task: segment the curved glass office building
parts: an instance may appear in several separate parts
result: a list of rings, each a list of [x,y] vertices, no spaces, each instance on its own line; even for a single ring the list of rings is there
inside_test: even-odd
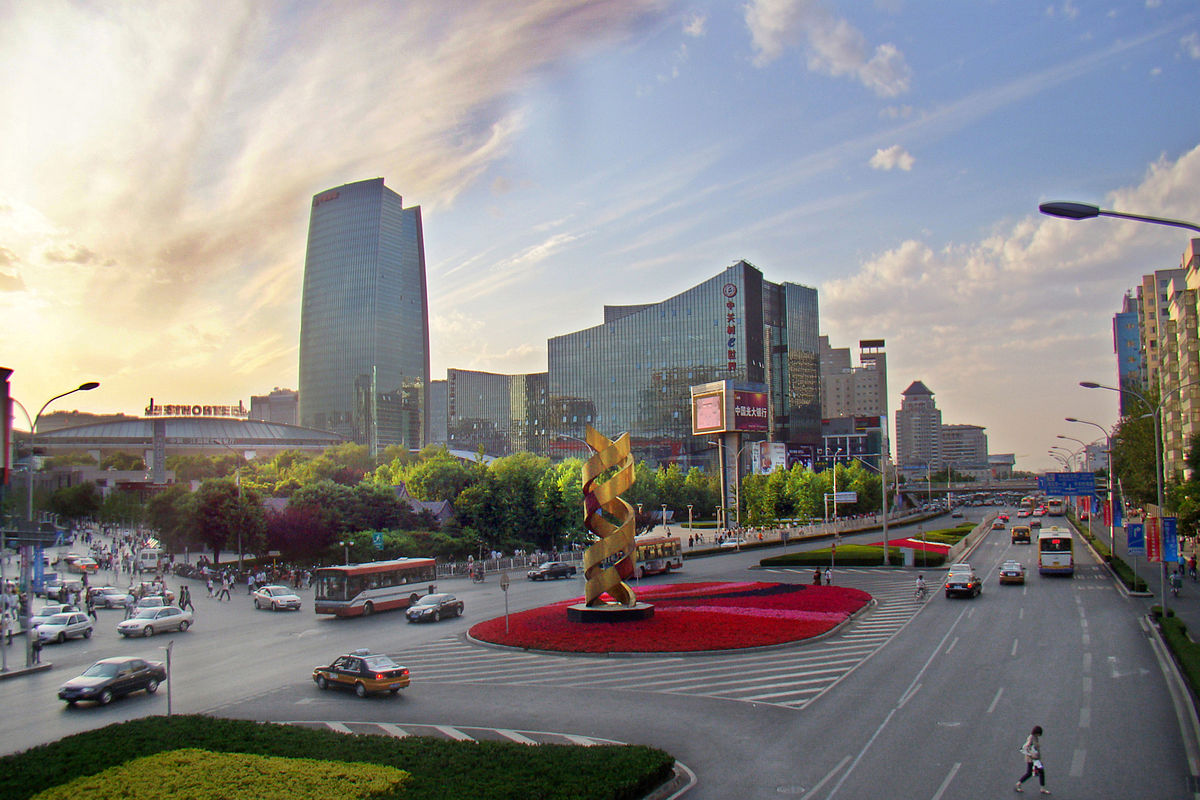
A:
[[[302,426],[335,432],[378,451],[392,444],[418,449],[425,444],[428,421],[429,336],[426,278],[420,206],[404,208],[401,196],[387,188],[382,177],[339,186],[313,196],[303,285],[299,361],[299,419]]]
[[[741,260],[709,280],[662,302],[633,306],[605,306],[603,324],[548,340],[548,411],[546,415],[552,452],[572,440],[560,437],[582,437],[587,423],[611,437],[628,430],[638,458],[652,463],[710,464],[715,452],[704,436],[691,436],[690,387],[723,379],[767,385],[770,397],[770,440],[786,443],[791,452],[810,456],[821,440],[819,388],[819,319],[816,289],[792,283],[771,284],[755,266]]]

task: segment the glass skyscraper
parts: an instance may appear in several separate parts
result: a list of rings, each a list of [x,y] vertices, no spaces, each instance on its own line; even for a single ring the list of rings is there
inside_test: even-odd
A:
[[[548,340],[549,437],[582,437],[587,423],[610,436],[629,431],[637,458],[653,463],[710,464],[716,453],[705,437],[691,435],[690,386],[722,380],[767,384],[770,397],[770,440],[786,443],[796,457],[810,458],[820,443],[821,425],[819,394],[819,321],[816,289],[794,283],[768,283],[758,269],[742,260],[710,279],[663,302],[632,306],[605,306],[604,324]]]
[[[392,444],[418,449],[425,444],[428,428],[429,334],[425,262],[420,207],[404,208],[401,196],[384,186],[383,177],[339,186],[313,196],[303,285],[299,363],[299,416],[301,425],[341,433],[376,452]]]

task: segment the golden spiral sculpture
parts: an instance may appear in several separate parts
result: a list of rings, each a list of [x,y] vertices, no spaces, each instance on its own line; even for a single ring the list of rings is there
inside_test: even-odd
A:
[[[586,442],[594,452],[582,469],[582,475],[586,529],[600,538],[584,552],[585,588],[585,606],[592,607],[601,605],[600,597],[606,592],[621,605],[631,607],[637,603],[634,592],[624,581],[633,575],[635,570],[635,509],[619,496],[631,487],[635,478],[634,462],[628,434],[622,434],[615,443],[589,426],[586,431]],[[614,467],[619,468],[601,483],[597,480]]]

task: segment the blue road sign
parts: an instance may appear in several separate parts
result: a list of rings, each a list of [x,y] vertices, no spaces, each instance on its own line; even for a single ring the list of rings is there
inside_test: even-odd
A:
[[[1051,496],[1089,496],[1096,493],[1095,478],[1094,472],[1070,472],[1068,473],[1047,473],[1038,477],[1039,488]]]
[[[383,549],[383,532],[373,532],[373,541],[375,549],[379,550]]]
[[[1178,563],[1180,559],[1177,530],[1177,517],[1163,517],[1162,522],[1163,554],[1164,563]]]
[[[1137,555],[1145,555],[1145,531],[1143,523],[1130,523],[1125,526],[1128,552]]]

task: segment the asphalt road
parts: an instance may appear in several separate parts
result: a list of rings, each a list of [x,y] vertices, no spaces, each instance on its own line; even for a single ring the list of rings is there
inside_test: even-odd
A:
[[[448,580],[439,587],[466,600],[466,617],[431,625],[409,625],[396,612],[347,621],[314,617],[309,601],[302,613],[255,612],[243,588],[230,604],[197,597],[197,623],[187,634],[121,641],[114,630],[122,612],[102,612],[95,637],[45,648],[54,670],[0,682],[0,751],[11,752],[79,730],[167,710],[166,686],[155,696],[135,695],[106,706],[69,709],[54,697],[57,686],[99,657],[127,652],[159,659],[172,639],[172,704],[175,711],[329,725],[337,729],[486,736],[482,729],[547,733],[657,745],[674,754],[699,776],[691,798],[967,797],[1010,792],[1024,765],[1017,748],[1033,724],[1041,724],[1049,787],[1058,796],[1192,798],[1186,754],[1164,677],[1140,618],[1142,603],[1122,596],[1081,547],[1075,579],[1040,578],[1033,547],[1009,545],[1007,534],[996,532],[969,556],[986,583],[981,598],[948,600],[937,592],[923,605],[911,599],[912,572],[839,569],[835,581],[865,588],[881,600],[874,610],[828,640],[761,654],[638,658],[569,657],[515,653],[466,644],[461,637],[474,622],[503,612],[505,598],[493,577],[483,585]],[[398,654],[413,670],[413,686],[397,695],[358,699],[349,693],[319,692],[309,679],[311,667],[360,646]],[[808,572],[753,571],[761,551],[689,560],[682,574],[647,581],[754,579],[808,581]],[[535,583],[514,579],[507,598],[514,611],[581,594],[580,580]],[[997,565],[1014,555],[1031,567],[1026,587],[996,585]]]

